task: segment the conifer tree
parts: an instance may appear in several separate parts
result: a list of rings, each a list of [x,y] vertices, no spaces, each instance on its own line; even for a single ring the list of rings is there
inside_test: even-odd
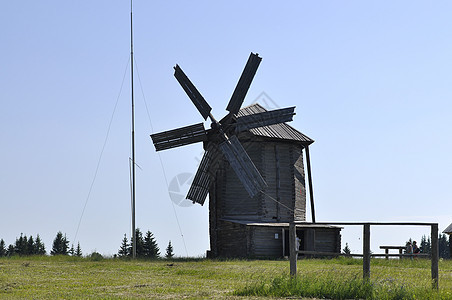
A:
[[[136,236],[136,257],[143,257],[145,256],[144,243],[143,236],[141,230],[138,228],[136,228],[135,235],[135,237],[132,237],[131,240],[129,247],[129,256],[132,256],[133,252],[133,240]]]
[[[22,256],[27,254],[27,238],[26,234],[25,237],[22,232],[20,236],[20,237],[16,239],[14,247],[14,253]]]
[[[74,256],[75,254],[74,244],[71,244],[71,248],[69,249],[68,253],[70,256]]]
[[[75,251],[75,256],[80,257],[82,256],[82,251],[80,245],[80,244],[78,241],[77,247]]]
[[[344,254],[349,255],[351,254],[351,251],[347,242],[343,250],[343,252]]]
[[[6,246],[4,241],[2,238],[0,241],[0,257],[2,257],[6,256],[7,252]]]
[[[33,255],[35,254],[34,247],[34,243],[35,243],[33,238],[31,234],[27,241],[26,254],[27,255]]]
[[[123,239],[119,250],[118,251],[118,256],[121,257],[125,257],[129,255],[129,247],[128,240],[126,234],[124,234],[124,238]]]
[[[144,256],[147,258],[155,258],[159,257],[160,253],[159,252],[159,248],[156,241],[155,240],[153,234],[148,230],[144,239]]]
[[[421,239],[420,248],[421,252],[425,254],[430,254],[431,252],[431,243],[430,236],[426,237],[424,234]]]
[[[173,248],[170,240],[169,243],[166,249],[165,257],[168,259],[171,259],[174,255]]]
[[[52,250],[51,251],[51,255],[67,255],[68,253],[69,242],[66,237],[65,235],[64,237],[61,231],[59,231],[56,236],[53,242]]]
[[[9,256],[7,257],[12,256],[16,254],[15,252],[15,248],[13,244],[10,244],[8,247],[7,252],[7,256]]]
[[[46,253],[45,246],[43,242],[42,242],[40,237],[38,233],[34,245],[34,253],[37,255],[45,255]]]
[[[450,257],[450,252],[449,254],[450,249],[448,243],[447,238],[445,234],[439,234],[439,238],[438,240],[439,246],[438,244],[439,252],[439,257],[442,258],[446,259]]]

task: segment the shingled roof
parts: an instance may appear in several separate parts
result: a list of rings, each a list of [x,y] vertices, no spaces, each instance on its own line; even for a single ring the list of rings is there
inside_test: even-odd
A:
[[[452,234],[452,222],[443,232],[443,233],[448,234]]]
[[[286,123],[277,124],[255,128],[249,130],[253,135],[262,137],[279,139],[291,141],[296,141],[306,145],[313,144],[314,140],[305,135]],[[267,111],[264,107],[257,103],[255,103],[249,106],[241,108],[237,114],[238,117],[243,116],[250,115]]]

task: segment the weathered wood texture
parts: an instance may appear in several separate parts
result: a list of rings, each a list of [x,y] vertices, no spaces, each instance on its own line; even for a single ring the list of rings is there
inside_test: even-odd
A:
[[[315,232],[315,249],[316,251],[325,252],[340,252],[341,240],[340,230],[339,228],[337,229],[316,229]]]
[[[215,256],[236,257],[281,257],[283,253],[283,242],[282,229],[285,227],[247,226],[242,222],[271,223],[287,223],[306,220],[306,197],[305,176],[303,156],[303,145],[297,142],[271,139],[254,136],[248,132],[238,135],[241,143],[266,182],[267,186],[263,192],[251,198],[237,177],[234,171],[226,160],[220,160],[214,183],[209,192],[211,254]],[[334,231],[319,231],[319,238],[311,247],[333,252],[340,251],[340,234]],[[224,220],[236,221],[236,224]],[[279,238],[274,238],[276,233]],[[339,250],[336,248],[339,242]]]
[[[431,272],[433,288],[439,289],[439,250],[438,233],[439,227],[438,229],[438,224],[435,224],[431,226],[431,254],[432,258],[431,263]]]
[[[217,239],[218,255],[222,257],[247,257],[247,242],[246,227],[245,225],[229,222],[223,221],[218,222]]]
[[[290,275],[292,276],[296,276],[297,272],[297,258],[298,254],[297,252],[298,248],[296,244],[296,228],[294,223],[292,221],[289,226],[289,238],[290,258]]]
[[[216,200],[218,211],[221,217],[234,218],[245,220],[253,220],[265,222],[281,222],[302,221],[306,220],[306,193],[302,150],[300,146],[287,143],[261,142],[243,142],[244,147],[268,185],[262,193],[252,198],[250,198],[229,164],[223,159],[220,168],[222,172],[217,174],[215,182],[217,186]]]
[[[282,250],[283,244],[283,240],[281,234],[281,228],[275,227],[262,227],[254,226],[250,228],[250,241],[249,257],[266,258],[274,258],[281,257]]]
[[[363,278],[365,279],[369,279],[370,277],[370,262],[371,258],[370,241],[370,225],[366,223],[363,227]]]
[[[217,175],[215,183],[218,187],[217,198],[217,203],[218,215],[220,218],[225,217],[229,217],[248,220],[257,220],[260,213],[260,202],[262,197],[261,193],[252,198],[248,194],[233,170],[226,160],[223,160],[220,167],[222,170],[221,174]],[[262,161],[260,158],[260,150],[257,145],[251,144],[244,144],[245,149],[255,165],[260,170],[262,167]]]

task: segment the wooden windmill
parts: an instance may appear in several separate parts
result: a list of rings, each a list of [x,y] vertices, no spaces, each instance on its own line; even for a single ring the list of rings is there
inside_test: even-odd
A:
[[[229,113],[218,122],[212,115],[210,106],[178,65],[174,66],[176,78],[205,120],[210,117],[212,123],[210,129],[205,129],[203,123],[196,124],[151,135],[154,144],[157,151],[173,148],[203,141],[205,151],[186,198],[203,205],[209,192],[210,255],[215,256],[244,257],[260,256],[265,257],[276,257],[284,255],[288,223],[295,221],[301,222],[306,221],[306,194],[303,158],[303,149],[307,154],[309,186],[312,193],[308,146],[314,141],[285,123],[292,120],[295,107],[279,109],[268,111],[258,104],[240,109],[261,60],[258,54],[251,53],[227,107]],[[313,222],[315,222],[313,199],[311,193],[311,209]],[[336,251],[337,238],[335,230],[333,244]],[[316,242],[311,239],[311,244]]]

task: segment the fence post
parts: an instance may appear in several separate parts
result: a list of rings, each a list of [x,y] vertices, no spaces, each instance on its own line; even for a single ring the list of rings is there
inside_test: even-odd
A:
[[[439,276],[439,269],[438,265],[439,257],[438,236],[438,224],[432,224],[431,227],[431,270],[432,282],[433,288],[438,289],[439,287],[439,282],[438,284]]]
[[[370,262],[371,258],[370,247],[370,224],[364,224],[363,231],[363,278],[365,279],[369,279],[370,277]]]
[[[298,254],[296,250],[296,229],[295,224],[296,223],[292,222],[289,225],[289,247],[290,271],[290,275],[292,276],[296,276],[297,272],[297,258]]]

